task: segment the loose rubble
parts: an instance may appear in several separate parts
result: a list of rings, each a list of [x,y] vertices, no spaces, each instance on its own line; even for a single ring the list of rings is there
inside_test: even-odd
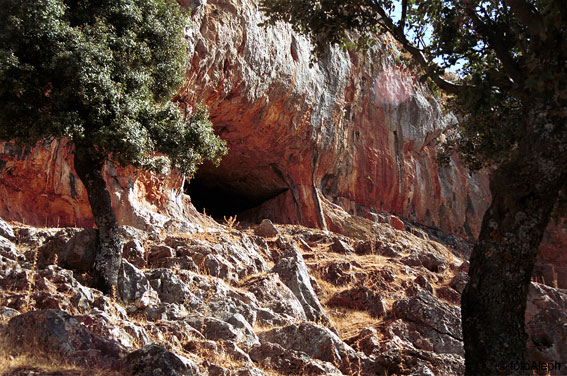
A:
[[[34,359],[29,365],[2,369],[5,374],[112,375],[440,375],[464,373],[464,359],[458,301],[466,280],[466,264],[458,253],[427,237],[419,237],[384,223],[372,225],[373,239],[368,241],[304,227],[271,224],[276,231],[260,236],[262,226],[244,226],[211,232],[161,234],[123,227],[124,257],[114,295],[106,296],[92,286],[89,264],[96,230],[65,229],[40,229],[1,222],[2,232],[10,237],[0,237],[0,355],[10,367],[10,359]],[[533,283],[530,289],[526,319],[529,336],[530,357],[539,361],[566,361],[567,293],[549,286]],[[61,362],[60,373],[53,373],[41,359]]]

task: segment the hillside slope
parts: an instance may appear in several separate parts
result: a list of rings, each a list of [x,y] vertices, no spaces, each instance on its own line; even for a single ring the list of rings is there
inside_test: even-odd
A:
[[[361,219],[354,219],[373,236],[366,242],[330,232],[289,225],[274,226],[267,222],[253,227],[215,224],[210,218],[198,216],[203,231],[167,233],[156,227],[151,233],[123,226],[124,259],[115,293],[109,297],[92,288],[89,268],[92,260],[95,231],[72,228],[37,228],[0,222],[0,375],[139,375],[235,375],[458,375],[464,371],[459,301],[466,278],[467,263],[458,249],[450,249],[434,240]],[[565,334],[567,299],[566,291],[532,283],[526,319],[529,336],[530,361],[567,362]]]

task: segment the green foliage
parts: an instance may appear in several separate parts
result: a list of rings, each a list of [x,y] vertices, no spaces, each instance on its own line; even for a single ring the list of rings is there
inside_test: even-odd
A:
[[[199,109],[185,121],[179,107],[169,101],[183,82],[187,49],[184,32],[189,20],[174,0],[3,0],[0,12],[0,139],[13,139],[29,144],[47,137],[69,137],[80,150],[87,149],[101,158],[109,157],[122,164],[157,169],[167,166],[168,162],[162,158],[153,158],[156,152],[167,156],[173,165],[190,174],[205,159],[217,160],[227,151],[224,142],[214,135],[205,110]]]
[[[567,95],[567,2],[556,0],[515,0],[511,1],[489,0],[473,1],[451,0],[399,0],[260,0],[261,7],[268,14],[266,23],[273,24],[279,21],[290,22],[296,31],[310,36],[315,44],[314,53],[320,57],[327,53],[329,44],[362,46],[381,32],[389,32],[411,54],[418,71],[424,75],[422,82],[432,81],[451,96],[446,100],[451,110],[460,118],[459,132],[450,139],[454,142],[445,145],[445,153],[458,149],[472,168],[480,168],[488,164],[501,163],[516,153],[519,140],[534,132],[542,132],[526,121],[534,108],[544,112],[541,116],[556,119],[565,117],[564,110]],[[445,69],[459,67],[458,79],[446,80]],[[362,43],[358,43],[351,38],[362,38]]]

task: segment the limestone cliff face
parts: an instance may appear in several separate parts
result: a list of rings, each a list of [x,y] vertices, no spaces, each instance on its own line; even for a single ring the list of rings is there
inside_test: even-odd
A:
[[[85,188],[76,175],[73,165],[73,147],[63,139],[62,141],[46,141],[33,147],[23,147],[9,143],[0,143],[0,217],[35,226],[54,227],[71,226],[91,228],[94,224]],[[189,199],[182,194],[183,177],[175,173],[165,177],[159,177],[146,173],[141,173],[131,168],[124,169],[107,162],[103,172],[112,197],[113,205],[121,225],[129,225],[146,230],[152,227],[170,225],[177,219],[176,227],[189,225],[185,218],[195,215],[195,211],[189,203]]]
[[[231,150],[219,168],[203,168],[196,178],[202,184],[234,191],[266,201],[260,207],[248,212],[246,216],[256,218],[267,217],[280,222],[298,222],[309,225],[333,228],[335,224],[322,208],[340,207],[352,214],[366,215],[369,211],[393,212],[405,218],[464,236],[475,236],[489,198],[486,175],[470,175],[455,159],[447,169],[436,166],[434,149],[435,138],[454,120],[443,115],[439,103],[417,84],[411,72],[395,62],[398,51],[388,37],[383,37],[375,48],[365,54],[349,53],[333,49],[326,60],[310,65],[310,44],[308,40],[293,33],[288,25],[264,28],[257,25],[263,21],[254,1],[247,0],[211,0],[196,9],[194,16],[195,27],[188,34],[192,47],[192,61],[186,84],[179,96],[190,105],[201,102],[208,105],[217,130],[228,143]]]

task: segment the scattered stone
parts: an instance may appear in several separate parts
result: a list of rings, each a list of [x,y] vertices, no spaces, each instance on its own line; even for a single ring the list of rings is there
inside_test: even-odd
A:
[[[146,252],[141,242],[137,239],[133,239],[126,242],[123,246],[123,258],[138,268],[142,268],[146,267]]]
[[[13,230],[11,226],[1,218],[0,219],[0,237],[6,238],[7,239],[11,241],[15,241],[16,237]]]
[[[331,246],[331,251],[337,253],[345,255],[347,255],[355,252],[354,248],[345,241],[342,240],[338,237],[333,237],[333,242]]]
[[[279,235],[279,233],[277,229],[269,219],[263,219],[261,223],[254,230],[255,235],[264,237],[269,238],[274,237]]]

